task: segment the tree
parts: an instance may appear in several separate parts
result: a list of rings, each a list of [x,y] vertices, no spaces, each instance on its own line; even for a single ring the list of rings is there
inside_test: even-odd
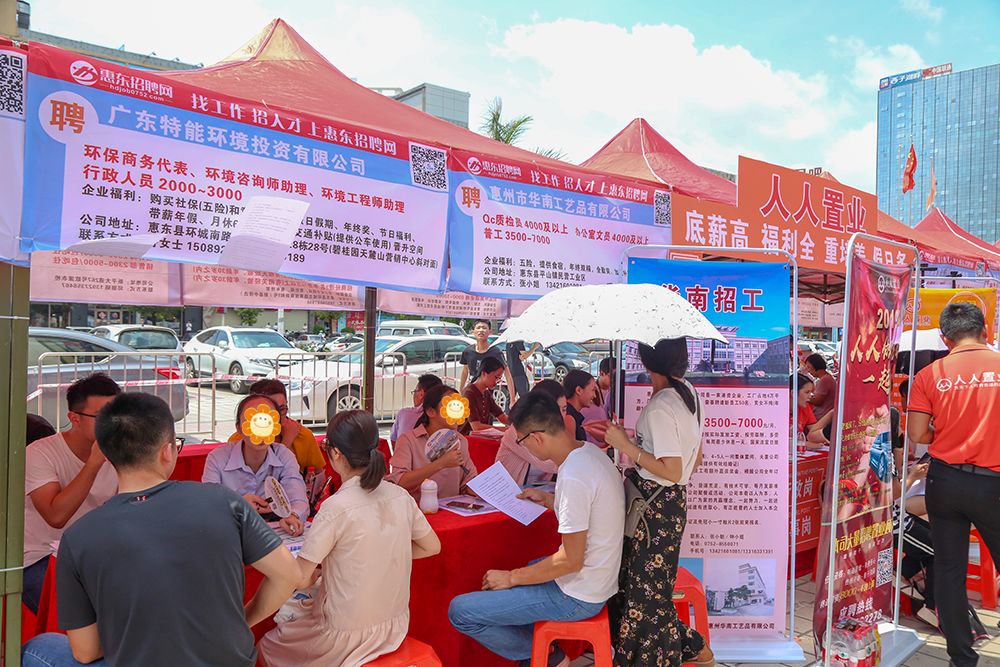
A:
[[[344,315],[344,311],[334,310],[315,310],[317,311],[312,311],[315,318],[318,322],[326,322],[328,326],[324,327],[323,331],[328,330],[332,332],[336,332],[336,325],[340,318]]]
[[[257,308],[236,308],[235,311],[241,322],[244,326],[254,326],[260,316],[263,312],[263,309]]]
[[[485,135],[493,139],[509,145],[516,145],[529,129],[534,119],[529,115],[518,116],[507,120],[503,119],[503,105],[501,97],[494,97],[488,104],[480,129]],[[534,151],[545,157],[560,160],[565,157],[564,153],[557,149],[549,148],[545,149],[539,148]]]

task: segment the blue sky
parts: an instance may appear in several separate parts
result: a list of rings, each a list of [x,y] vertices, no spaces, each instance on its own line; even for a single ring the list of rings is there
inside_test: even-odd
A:
[[[560,148],[573,163],[586,159],[633,118],[641,115],[697,163],[734,172],[739,153],[788,166],[824,166],[847,184],[874,191],[876,93],[880,76],[952,61],[956,71],[1000,62],[1000,3],[995,0],[905,0],[818,2],[525,2],[367,1],[299,0],[293,3],[262,0],[176,0],[155,16],[134,0],[33,0],[33,29],[110,46],[209,64],[235,50],[274,17],[284,18],[346,73],[365,85],[410,87],[425,80],[471,92],[471,124],[476,127],[487,99],[499,94],[510,114],[532,114],[536,121],[523,146]]]

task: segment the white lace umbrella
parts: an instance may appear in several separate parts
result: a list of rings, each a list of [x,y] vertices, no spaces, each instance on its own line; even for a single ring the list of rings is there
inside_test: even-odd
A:
[[[645,284],[610,284],[562,288],[547,294],[528,307],[520,317],[510,319],[507,328],[494,344],[516,341],[532,341],[547,346],[562,342],[582,342],[594,339],[637,341],[653,346],[661,339],[688,337],[728,342],[706,318],[686,300],[672,291],[661,286]]]

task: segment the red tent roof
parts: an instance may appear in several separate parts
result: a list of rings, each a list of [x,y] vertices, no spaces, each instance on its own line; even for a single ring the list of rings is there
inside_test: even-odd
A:
[[[636,118],[596,153],[580,165],[587,168],[667,184],[675,191],[685,195],[736,205],[737,188],[735,184],[694,164],[665,138],[654,130],[645,119]]]
[[[947,243],[964,249],[965,254],[984,257],[992,264],[1000,264],[1000,250],[961,228],[942,212],[935,207],[913,228],[943,243]]]
[[[176,80],[240,98],[400,135],[411,139],[554,167],[569,167],[567,163],[540,156],[535,153],[498,142],[430,115],[371,90],[353,81],[334,66],[282,19],[276,19],[242,47],[219,63],[200,69],[158,73]]]

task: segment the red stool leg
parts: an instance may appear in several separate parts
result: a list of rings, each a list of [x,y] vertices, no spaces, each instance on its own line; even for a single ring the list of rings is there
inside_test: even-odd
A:
[[[980,536],[979,540],[980,550],[980,566],[979,570],[980,582],[980,590],[982,598],[982,605],[984,609],[991,610],[996,610],[998,606],[998,597],[997,576],[995,564],[991,555],[984,541]]]

